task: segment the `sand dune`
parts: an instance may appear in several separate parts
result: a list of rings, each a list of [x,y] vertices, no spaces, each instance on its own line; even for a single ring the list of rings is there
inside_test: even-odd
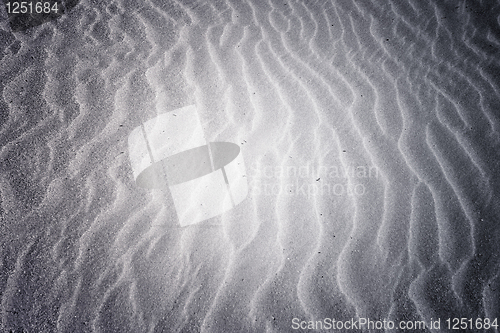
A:
[[[498,332],[499,302],[499,228],[500,161],[498,51],[500,43],[499,6],[483,2],[361,1],[155,1],[67,2],[64,11],[52,17],[14,18],[3,11],[0,33],[0,135],[1,329],[7,332],[259,332],[330,331],[331,320],[358,324],[347,332],[404,331],[399,325],[425,321],[425,332],[447,331],[454,318],[468,318],[466,332]],[[152,118],[194,104],[207,142],[232,142],[241,146],[249,197],[229,211],[189,227],[180,227],[172,192],[168,188],[150,189],[136,185],[128,142],[130,133]],[[396,327],[378,327],[384,320]],[[370,318],[373,326],[360,324]]]

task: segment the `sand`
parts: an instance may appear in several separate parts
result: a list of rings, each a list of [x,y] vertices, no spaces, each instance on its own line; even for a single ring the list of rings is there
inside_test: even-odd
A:
[[[445,332],[455,318],[468,318],[466,331],[481,331],[478,324],[499,317],[500,159],[499,6],[486,2],[362,1],[277,1],[273,0],[169,1],[117,1],[69,1],[62,15],[23,26],[9,24],[4,10],[0,30],[0,214],[1,254],[0,258],[1,330],[7,332],[273,332],[312,331],[397,332],[401,325],[423,321],[427,326],[419,332]],[[170,190],[142,188],[135,183],[127,140],[133,129],[158,115],[195,104],[207,142],[230,142],[240,145],[249,190],[247,198],[224,214],[181,228]],[[359,325],[364,319],[373,321],[373,327]]]

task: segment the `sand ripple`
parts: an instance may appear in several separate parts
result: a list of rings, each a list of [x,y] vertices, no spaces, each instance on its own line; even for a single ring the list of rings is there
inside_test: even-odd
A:
[[[441,319],[441,330],[447,318],[499,318],[499,268],[500,110],[499,62],[500,32],[498,17],[500,6],[485,2],[359,1],[153,1],[80,2],[60,18],[14,33],[6,20],[0,27],[0,135],[1,327],[4,332],[292,332],[292,320],[359,319],[406,321]],[[193,227],[179,228],[173,200],[167,191],[142,189],[134,183],[126,140],[132,130],[155,115],[196,103],[208,141],[228,141],[241,145],[250,186],[250,196],[232,211]]]

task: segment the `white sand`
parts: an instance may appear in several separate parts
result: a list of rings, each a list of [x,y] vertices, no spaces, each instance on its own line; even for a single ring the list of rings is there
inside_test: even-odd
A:
[[[498,269],[500,164],[498,54],[500,39],[496,7],[467,4],[430,5],[421,1],[205,1],[153,1],[82,2],[58,19],[13,34],[7,23],[1,23],[0,89],[0,199],[2,331],[67,332],[293,332],[293,318],[306,322],[331,318],[344,321],[363,319],[394,321],[439,319],[444,330],[447,318],[500,318]],[[141,189],[134,183],[126,141],[132,130],[154,116],[195,103],[208,141],[230,141],[239,144],[246,164],[250,196],[229,213],[181,229],[169,191]]]

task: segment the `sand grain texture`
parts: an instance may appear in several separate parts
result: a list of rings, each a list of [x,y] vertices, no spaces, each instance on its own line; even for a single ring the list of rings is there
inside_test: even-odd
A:
[[[291,332],[293,318],[304,320],[367,318],[374,320],[442,320],[441,332],[446,318],[499,318],[500,111],[500,6],[487,2],[446,1],[438,2],[384,0],[368,1],[236,1],[120,1],[82,1],[56,19],[14,33],[3,13],[0,35],[0,221],[1,247],[0,258],[1,330],[7,332]],[[167,191],[142,189],[134,183],[126,140],[133,129],[156,115],[192,104],[196,105],[208,141],[228,141],[240,145],[245,162],[250,190],[248,198],[231,211],[192,227],[179,228],[173,200]]]

